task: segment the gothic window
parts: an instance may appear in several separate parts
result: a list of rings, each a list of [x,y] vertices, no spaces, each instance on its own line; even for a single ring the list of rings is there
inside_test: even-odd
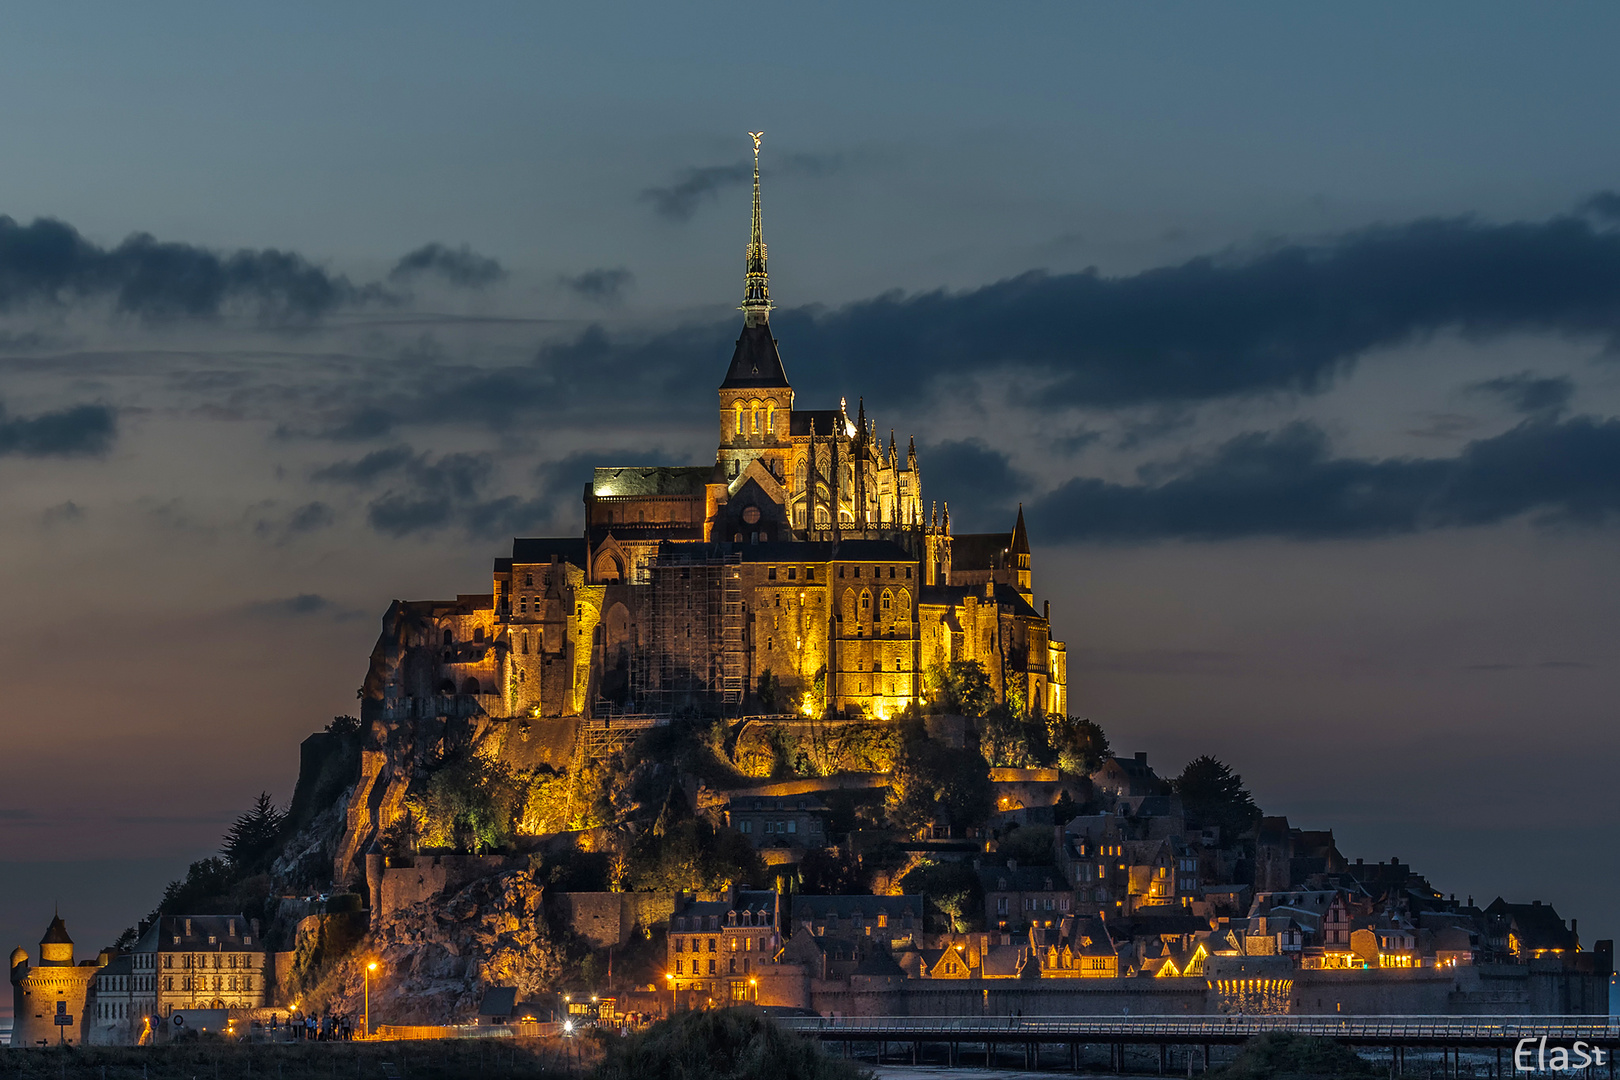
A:
[[[856,607],[855,596],[853,590],[846,589],[843,600],[843,613],[845,621],[852,622],[855,620],[855,613]]]
[[[798,458],[795,469],[796,485],[797,490],[802,491],[807,487],[808,471],[807,459],[802,456]]]
[[[744,433],[746,412],[740,405],[736,415],[736,434],[740,435]]]
[[[485,629],[482,627],[476,627],[474,633],[474,642],[483,642],[485,639]]]
[[[860,606],[863,613],[869,611],[871,607],[871,592],[863,590],[860,599]]]
[[[447,647],[452,645],[454,640],[452,630],[446,629],[443,633],[443,645]]]
[[[752,426],[754,434],[761,432],[761,413],[756,409],[752,414]]]
[[[766,413],[766,431],[774,434],[774,403],[768,403]]]
[[[893,597],[892,593],[888,590],[884,590],[881,597],[881,608],[886,613],[891,610]]]
[[[795,508],[795,527],[803,529],[806,524],[806,511],[804,506],[801,505]]]

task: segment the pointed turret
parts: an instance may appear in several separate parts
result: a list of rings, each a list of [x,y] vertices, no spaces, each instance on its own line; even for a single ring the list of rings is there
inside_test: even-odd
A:
[[[917,468],[915,438],[913,434],[909,440],[907,460],[907,466],[908,470],[915,472]]]
[[[1022,506],[1020,502],[1010,545],[1010,552],[1015,556],[1029,556],[1031,553],[1027,537],[1025,522],[1022,510]]]
[[[1021,502],[1009,547],[1010,558],[1014,572],[1016,589],[1028,600],[1032,601],[1033,594],[1032,587],[1031,555]]]

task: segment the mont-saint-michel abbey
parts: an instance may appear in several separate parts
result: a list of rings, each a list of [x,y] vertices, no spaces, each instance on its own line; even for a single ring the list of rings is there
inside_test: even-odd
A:
[[[748,243],[742,329],[718,387],[718,448],[712,466],[611,465],[599,467],[584,493],[584,525],[580,536],[514,539],[510,556],[495,559],[490,592],[434,601],[399,601],[390,610],[363,690],[363,718],[483,715],[536,722],[620,714],[663,715],[693,705],[730,715],[791,707],[801,715],[888,718],[921,701],[925,671],[953,660],[978,661],[991,678],[996,699],[1059,715],[1067,705],[1065,648],[1050,634],[1049,605],[1037,607],[1023,513],[994,533],[953,533],[949,507],[927,502],[915,443],[884,439],[862,403],[806,409],[798,401],[772,329],[756,143],[751,237]]]

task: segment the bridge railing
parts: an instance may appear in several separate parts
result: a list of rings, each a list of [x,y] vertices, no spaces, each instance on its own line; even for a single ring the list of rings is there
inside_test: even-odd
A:
[[[1346,1017],[1278,1015],[1235,1015],[1196,1017],[1087,1017],[1065,1016],[979,1017],[798,1017],[782,1019],[782,1026],[805,1035],[865,1037],[885,1035],[895,1038],[953,1038],[980,1041],[998,1036],[1022,1039],[1181,1039],[1194,1043],[1206,1038],[1226,1040],[1280,1031],[1312,1036],[1358,1040],[1424,1040],[1502,1042],[1546,1036],[1551,1041],[1616,1042],[1620,1037],[1617,1018],[1600,1016],[1438,1016],[1404,1015]]]

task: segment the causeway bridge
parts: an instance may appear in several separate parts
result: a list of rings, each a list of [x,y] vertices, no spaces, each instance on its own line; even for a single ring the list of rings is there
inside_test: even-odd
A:
[[[1408,1050],[1422,1058],[1421,1072],[1442,1077],[1526,1075],[1514,1067],[1514,1053],[1523,1050],[1548,1073],[1547,1059],[1535,1056],[1562,1046],[1572,1066],[1582,1062],[1574,1054],[1578,1042],[1591,1060],[1577,1075],[1614,1080],[1616,1052],[1620,1052],[1620,1018],[1607,1016],[1421,1016],[1209,1015],[1205,1016],[813,1017],[781,1018],[783,1028],[839,1046],[845,1055],[892,1064],[936,1064],[984,1068],[1018,1066],[1031,1070],[1140,1072],[1189,1075],[1209,1070],[1212,1048],[1233,1048],[1255,1036],[1277,1031],[1331,1039],[1388,1060],[1392,1076],[1406,1075]]]

